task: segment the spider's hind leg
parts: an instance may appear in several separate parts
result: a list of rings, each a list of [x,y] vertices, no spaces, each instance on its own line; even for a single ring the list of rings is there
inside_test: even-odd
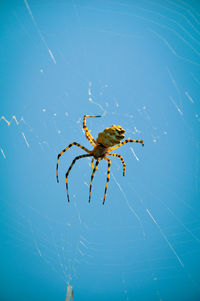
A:
[[[89,117],[102,117],[99,115],[84,115],[83,122],[83,128],[85,132],[86,137],[93,146],[95,147],[96,145],[97,144],[95,140],[90,133],[86,125],[86,118]]]
[[[137,143],[141,143],[143,147],[144,145],[144,141],[142,140],[138,140],[128,139],[126,140],[125,140],[117,145],[108,149],[108,151],[112,151],[120,147],[125,144],[130,142]]]

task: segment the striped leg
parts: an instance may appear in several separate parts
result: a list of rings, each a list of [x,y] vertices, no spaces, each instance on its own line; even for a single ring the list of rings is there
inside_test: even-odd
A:
[[[100,159],[97,159],[95,166],[93,169],[93,170],[90,183],[89,196],[89,201],[90,203],[91,195],[92,184],[95,172],[97,169],[97,167],[100,161]]]
[[[122,156],[118,154],[112,153],[107,153],[107,155],[109,155],[117,157],[121,159],[123,166],[123,176],[125,176],[125,173],[126,165]]]
[[[92,170],[93,168],[94,170],[94,164],[93,166],[94,158],[93,156],[91,163]]]
[[[104,196],[103,205],[105,202],[106,194],[108,185],[110,178],[110,174],[111,160],[109,158],[105,157],[103,158],[108,161],[108,165],[107,176],[107,180],[105,189]]]
[[[86,148],[78,143],[74,142],[68,145],[70,146],[67,147],[62,151],[58,154],[57,159],[56,174],[57,182],[59,182],[58,177],[58,169],[59,159],[61,155],[64,155],[62,154],[68,150],[68,149],[74,145],[75,145],[86,151],[86,152],[90,154],[90,151]]]
[[[95,147],[97,143],[96,142],[94,138],[92,136],[87,128],[86,123],[86,118],[89,117],[102,117],[99,115],[84,115],[83,122],[83,128],[85,132],[86,136],[86,137],[93,146]]]
[[[141,143],[143,147],[144,145],[144,144],[143,140],[136,140],[128,139],[124,141],[113,147],[108,149],[108,151],[112,151],[118,148],[127,143],[132,142],[137,143]]]
[[[66,187],[68,202],[71,200],[69,200],[68,185],[68,177],[69,173],[76,161],[76,160],[86,157],[93,156],[89,154],[84,154],[86,155],[82,155],[75,157],[75,158],[72,162],[66,174]]]
[[[94,164],[93,166],[94,158],[93,156],[91,163],[92,170],[93,168],[94,170]],[[98,167],[96,165],[96,170],[98,170]]]

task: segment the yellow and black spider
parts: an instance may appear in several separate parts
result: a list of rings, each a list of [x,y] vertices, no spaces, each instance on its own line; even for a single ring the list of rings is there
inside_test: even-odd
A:
[[[93,170],[90,183],[89,196],[89,203],[91,198],[91,191],[93,178],[98,165],[101,160],[104,159],[108,162],[107,179],[104,195],[103,204],[105,203],[107,188],[110,177],[110,172],[111,160],[106,156],[114,156],[120,158],[123,165],[123,176],[125,175],[125,171],[126,165],[121,155],[113,153],[109,153],[112,151],[129,142],[141,143],[143,147],[144,145],[143,140],[134,140],[128,139],[120,142],[124,137],[125,130],[121,126],[117,126],[113,125],[109,128],[107,128],[102,132],[98,134],[98,138],[95,140],[92,136],[87,128],[86,123],[86,117],[101,117],[99,114],[98,116],[92,115],[84,115],[83,122],[83,128],[85,132],[86,137],[93,146],[94,147],[91,151],[86,148],[78,143],[74,142],[72,143],[57,155],[57,164],[56,171],[57,183],[58,181],[58,169],[59,159],[61,155],[71,147],[75,145],[79,147],[89,154],[86,154],[75,157],[70,166],[66,174],[66,183],[67,197],[69,202],[68,183],[68,176],[70,171],[75,163],[78,159],[88,157],[92,157],[91,165]],[[96,159],[96,163],[94,168],[93,163],[94,159]]]

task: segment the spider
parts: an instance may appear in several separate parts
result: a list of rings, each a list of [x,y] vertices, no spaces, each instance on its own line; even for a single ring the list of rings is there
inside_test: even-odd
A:
[[[61,155],[74,145],[84,150],[88,154],[80,155],[75,157],[70,166],[65,176],[66,178],[66,188],[68,201],[69,203],[68,182],[68,176],[72,168],[76,161],[82,158],[88,157],[92,157],[91,166],[93,170],[91,177],[89,192],[89,203],[91,199],[91,194],[92,184],[94,176],[96,170],[98,170],[98,165],[101,160],[104,159],[108,162],[107,178],[104,195],[103,204],[105,203],[106,194],[109,181],[110,177],[110,173],[111,161],[107,156],[112,156],[117,157],[121,160],[123,167],[123,176],[125,175],[125,171],[126,165],[122,156],[118,154],[112,153],[110,152],[116,149],[129,142],[141,143],[143,147],[144,145],[143,140],[134,140],[128,139],[120,142],[124,137],[125,130],[121,126],[117,126],[113,125],[109,128],[107,128],[102,132],[98,134],[98,138],[95,140],[92,136],[87,128],[86,123],[86,117],[102,117],[99,115],[84,115],[83,122],[83,128],[85,132],[86,137],[92,145],[94,147],[91,151],[83,146],[76,142],[70,143],[64,150],[59,153],[57,157],[57,161],[56,172],[57,182],[59,182],[58,177],[58,169],[59,159]],[[93,164],[94,160],[96,160],[95,167]]]

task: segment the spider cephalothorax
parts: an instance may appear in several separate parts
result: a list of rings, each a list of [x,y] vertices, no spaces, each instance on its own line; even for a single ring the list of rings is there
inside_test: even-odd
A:
[[[78,159],[86,157],[92,157],[91,165],[93,170],[90,183],[89,198],[90,203],[91,194],[92,182],[99,163],[103,158],[108,162],[107,179],[104,195],[103,204],[105,203],[107,188],[110,177],[110,172],[111,160],[106,156],[114,156],[120,158],[123,165],[123,175],[125,175],[125,171],[126,165],[121,155],[113,153],[109,153],[113,150],[116,149],[125,144],[129,142],[141,143],[143,147],[144,145],[143,140],[134,140],[128,139],[120,142],[124,137],[125,130],[120,126],[113,125],[109,128],[107,128],[102,132],[98,134],[98,138],[95,140],[92,136],[88,130],[86,126],[86,117],[102,117],[100,116],[88,115],[84,115],[83,122],[83,128],[85,131],[86,137],[93,146],[94,147],[91,151],[86,148],[78,143],[74,142],[72,143],[60,153],[57,158],[57,165],[56,169],[57,183],[58,181],[58,169],[59,159],[61,155],[71,147],[75,145],[79,147],[88,153],[88,154],[77,156],[72,162],[66,174],[66,183],[67,197],[69,202],[68,185],[68,176],[71,169],[74,164]],[[96,160],[95,166],[93,166],[93,161]]]

